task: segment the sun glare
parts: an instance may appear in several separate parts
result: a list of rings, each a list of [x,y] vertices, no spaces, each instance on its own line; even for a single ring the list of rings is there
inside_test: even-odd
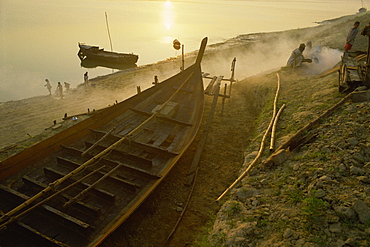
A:
[[[172,28],[171,27],[173,24],[173,13],[172,9],[173,5],[172,5],[171,1],[167,1],[165,2],[164,2],[163,19],[163,23],[168,30]]]

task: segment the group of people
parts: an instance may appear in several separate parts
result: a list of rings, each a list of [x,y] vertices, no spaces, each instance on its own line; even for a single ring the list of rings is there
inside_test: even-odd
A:
[[[63,91],[63,87],[61,83],[61,82],[58,82],[57,87],[55,93],[56,96],[61,98],[62,100],[64,97]],[[52,86],[49,80],[47,79],[45,79],[46,84],[44,85],[47,89],[49,91],[49,95],[52,95]],[[88,73],[87,71],[84,75],[84,85],[87,86],[88,86]],[[71,89],[70,87],[70,83],[64,82],[65,91],[69,91]]]
[[[56,96],[62,98],[64,97],[63,92],[63,87],[61,83],[62,82],[58,82],[56,92],[55,91]],[[49,80],[47,79],[45,79],[46,84],[44,85],[47,89],[49,91],[49,95],[52,95],[52,85],[51,85]],[[69,91],[70,89],[70,83],[64,82],[64,86],[66,91]]]
[[[312,61],[319,62],[318,58],[316,57],[311,53],[311,58],[305,58],[303,54],[303,52],[306,48],[306,44],[302,43],[301,43],[297,49],[293,50],[293,51],[287,62],[287,66],[293,68],[300,67],[303,63],[307,62],[308,63],[312,63]],[[356,37],[358,33],[358,28],[360,24],[360,22],[356,21],[353,26],[349,31],[346,38],[346,42],[344,48],[343,61],[346,61],[348,58],[349,51],[352,47],[354,43]],[[307,47],[312,48],[312,44],[309,40],[309,42],[307,42]]]

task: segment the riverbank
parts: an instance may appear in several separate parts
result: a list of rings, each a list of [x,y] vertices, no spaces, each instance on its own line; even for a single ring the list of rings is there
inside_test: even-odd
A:
[[[220,112],[220,104],[218,105],[212,128],[203,153],[193,196],[184,218],[169,244],[171,246],[239,246],[234,240],[241,236],[231,235],[242,224],[246,223],[246,214],[234,214],[233,210],[222,210],[228,207],[223,205],[235,205],[228,200],[219,204],[215,203],[216,198],[233,182],[242,168],[244,152],[253,152],[258,145],[259,135],[265,128],[270,115],[270,107],[276,87],[276,72],[285,64],[290,52],[303,42],[312,41],[314,45],[325,47],[330,51],[341,50],[347,31],[356,19],[366,24],[370,14],[343,17],[313,28],[291,30],[282,32],[242,35],[223,43],[207,47],[202,66],[203,70],[213,75],[223,75],[227,78],[230,74],[230,65],[233,58],[237,58],[236,77],[239,81],[233,85],[232,98],[226,102],[223,116]],[[135,93],[137,86],[149,87],[155,75],[161,80],[178,72],[181,61],[177,58],[91,80],[93,86],[86,88],[82,87],[67,93],[63,100],[52,96],[43,96],[17,101],[1,103],[0,113],[3,117],[0,121],[3,150],[0,155],[9,155],[53,134],[66,127],[61,119],[66,115],[73,115],[108,106],[122,100]],[[143,205],[105,242],[102,246],[162,246],[184,207],[189,190],[184,184],[196,148],[197,140],[165,180]],[[342,96],[336,90],[337,77],[335,73],[323,78],[315,78],[317,71],[311,74],[291,74],[286,71],[281,72],[282,83],[282,102],[287,103],[287,107],[282,117],[283,124],[279,125],[277,145],[309,120],[340,100]],[[273,206],[267,207],[259,195],[255,205],[260,214],[253,211],[253,222],[257,222],[257,228],[253,228],[253,237],[260,239],[266,230],[277,230],[264,216],[263,208],[269,208],[269,215],[273,214]],[[366,39],[359,35],[353,50],[366,50]],[[246,213],[239,203],[247,206],[252,197],[248,196],[238,202],[235,210]],[[243,233],[241,243],[249,241],[249,233],[244,233],[245,228],[240,228]],[[221,217],[226,217],[224,226],[219,229],[215,223],[220,222]],[[187,54],[186,64],[191,64],[194,54]],[[280,173],[272,173],[264,176],[272,179]],[[263,179],[262,174],[254,173],[254,179]],[[52,128],[54,119],[61,125],[57,128]],[[207,108],[213,98],[207,97]],[[230,237],[235,242],[226,242],[226,237]],[[264,246],[256,241],[253,246]],[[211,237],[206,236],[212,228]],[[294,229],[289,224],[285,229]],[[221,213],[215,218],[221,207]],[[276,194],[279,187],[274,187]],[[289,216],[284,222],[289,222]],[[277,233],[274,237],[282,235]],[[285,181],[279,181],[279,185]],[[273,201],[268,202],[273,205]]]

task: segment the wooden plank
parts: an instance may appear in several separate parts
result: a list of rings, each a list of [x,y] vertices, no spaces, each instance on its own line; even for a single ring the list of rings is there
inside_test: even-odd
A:
[[[209,94],[211,91],[213,87],[215,82],[216,82],[217,78],[217,76],[213,76],[211,81],[210,82],[207,86],[205,90],[205,94]],[[211,77],[206,77],[209,78]]]
[[[47,205],[41,205],[41,210],[42,208],[44,212],[49,212],[51,216],[56,217],[53,219],[57,221],[54,222],[59,222],[61,221],[78,230],[81,230],[85,232],[85,231],[89,229],[90,225],[82,221],[62,212],[54,208]],[[10,196],[15,196],[24,201],[27,201],[30,197],[10,188],[3,186],[2,185],[2,190],[7,192]]]
[[[113,194],[107,191],[97,188],[96,188],[93,190],[96,195],[106,200],[113,202],[115,202],[115,200],[116,196]],[[58,178],[63,177],[65,174],[58,171],[49,167],[45,167],[44,170],[45,174]],[[81,184],[86,187],[90,186],[90,184],[82,182]],[[70,177],[71,181],[76,181],[75,179],[71,178]]]
[[[21,228],[30,234],[36,236],[36,238],[38,238],[43,240],[46,242],[42,244],[44,244],[47,246],[53,245],[63,247],[69,247],[69,245],[65,244],[50,237],[40,232],[28,225],[18,221],[16,224]]]
[[[217,80],[215,87],[214,96],[210,111],[207,120],[204,130],[202,134],[200,142],[198,145],[195,156],[194,157],[188,174],[188,178],[185,184],[189,186],[193,181],[195,177],[196,172],[201,155],[203,149],[208,135],[209,130],[213,120],[213,117],[217,103],[220,87],[223,76],[219,76]]]
[[[77,200],[74,206],[79,210],[83,211],[83,212],[88,214],[88,215],[96,217],[100,215],[101,213],[100,208],[94,206]],[[47,187],[47,185],[32,178],[28,176],[23,176],[22,179],[25,183],[26,184],[39,188],[41,190]],[[61,194],[61,196],[67,200],[69,200],[72,198],[66,194]]]

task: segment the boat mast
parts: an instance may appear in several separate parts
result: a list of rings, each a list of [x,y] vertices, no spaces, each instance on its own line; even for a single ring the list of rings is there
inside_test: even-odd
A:
[[[108,34],[110,42],[111,51],[113,51],[112,42],[109,28],[108,21],[107,13],[105,11],[106,22]]]

